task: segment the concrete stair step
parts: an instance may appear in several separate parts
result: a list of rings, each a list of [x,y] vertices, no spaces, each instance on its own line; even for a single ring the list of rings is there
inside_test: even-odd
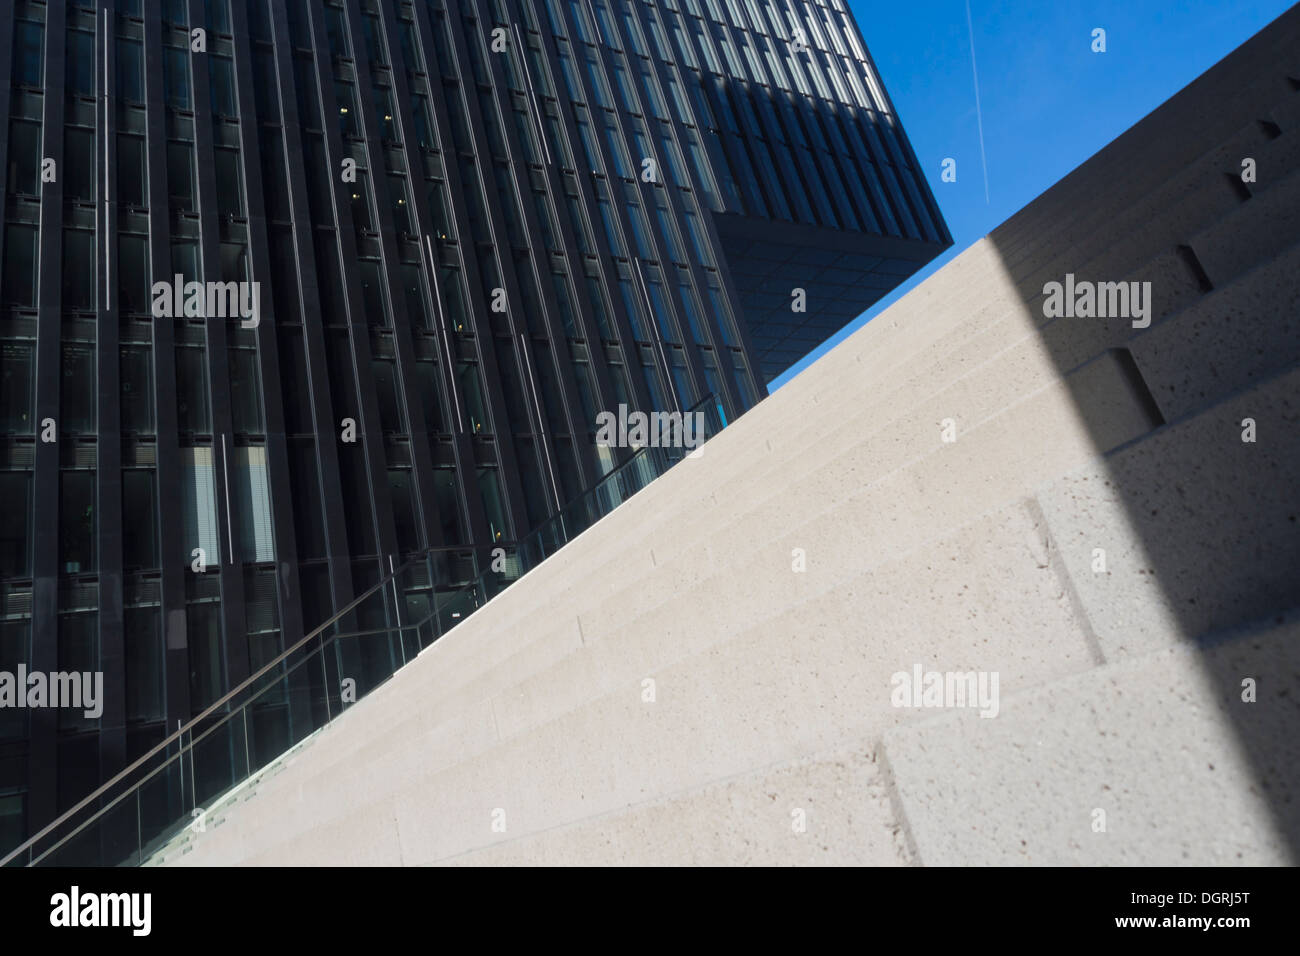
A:
[[[1283,834],[1290,825],[1277,819],[1269,803],[1294,801],[1300,789],[1300,739],[1293,733],[1300,690],[1300,619],[1293,613],[1263,621],[1231,639],[1154,651],[1006,698],[1000,718],[986,721],[956,711],[886,731],[882,748],[901,796],[903,809],[924,865],[969,865],[1174,866],[1291,865]],[[1262,692],[1254,704],[1242,701],[1242,679],[1256,676]]]
[[[1300,362],[1300,241],[1275,258],[1256,267],[1231,285],[1196,302],[1176,321],[1160,323],[1134,337],[1129,344],[1132,355],[1165,420],[1173,421],[1207,406],[1217,399]],[[1257,321],[1257,316],[1266,312],[1276,318],[1267,324]]]
[[[890,801],[882,769],[868,751],[848,750],[835,754],[819,755],[748,772],[674,795],[546,831],[512,838],[436,862],[441,865],[568,865],[579,859],[596,865],[713,866],[863,865],[868,866],[910,865],[913,861]]]
[[[1094,271],[1102,274],[1114,264],[1141,261],[1143,252],[1186,236],[1226,214],[1251,195],[1240,178],[1242,157],[1252,157],[1274,175],[1298,168],[1292,160],[1300,134],[1293,130],[1276,139],[1256,120],[1250,121],[1191,165],[1157,187],[1139,192],[1117,208],[1109,194],[1105,203],[1083,203],[1088,215],[1077,220],[1075,227],[1039,244],[1010,270],[1026,299],[1039,293],[1044,282],[1060,278],[1062,264],[1097,262]]]

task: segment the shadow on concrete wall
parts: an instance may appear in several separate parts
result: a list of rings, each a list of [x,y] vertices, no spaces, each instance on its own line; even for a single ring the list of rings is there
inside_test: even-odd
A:
[[[1207,686],[1185,694],[1206,693],[1231,720],[1254,774],[1248,788],[1266,800],[1293,859],[1300,860],[1300,632],[1289,612],[1300,605],[1300,90],[1300,7],[1295,7],[991,235],[991,242],[1015,284],[1103,460],[1040,489],[1040,504],[1108,664],[1177,644],[1198,648]],[[1150,327],[1142,317],[1049,316],[1056,305],[1043,293],[1048,282],[1066,283],[1072,274],[1076,305],[1084,282],[1150,283]],[[1242,701],[1246,679],[1256,682],[1256,703]],[[1256,181],[1242,181],[1246,158],[1255,159]],[[1106,551],[1107,571],[1098,573],[1094,548]]]

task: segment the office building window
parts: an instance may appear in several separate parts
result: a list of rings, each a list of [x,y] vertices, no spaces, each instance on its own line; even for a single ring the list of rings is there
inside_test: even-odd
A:
[[[68,94],[91,97],[95,96],[95,71],[96,55],[94,34],[77,30],[70,30],[67,35],[66,61],[67,65],[66,81]]]
[[[679,281],[678,286],[684,314],[687,320],[693,341],[702,345],[708,345],[710,341],[705,332],[696,303],[696,298],[690,284],[689,271],[685,270],[679,270]]]
[[[149,267],[148,239],[143,236],[123,234],[118,238],[119,256],[118,269],[120,278],[119,307],[123,312],[147,315],[151,313],[152,301]]]
[[[229,352],[233,425],[236,433],[242,435],[260,434],[264,431],[263,412],[256,353],[252,349],[232,348]]]
[[[432,330],[434,326],[425,291],[423,274],[419,264],[403,263],[400,270],[407,315],[412,327]]]
[[[68,128],[65,132],[65,154],[64,167],[65,198],[72,201],[94,202],[96,198],[96,136],[95,131],[81,128]]]
[[[460,494],[455,471],[449,468],[439,468],[434,471],[434,484],[439,517],[444,543],[453,545],[465,542],[461,514]]]
[[[190,87],[190,64],[188,50],[169,46],[164,48],[164,91],[167,105],[177,110],[190,110],[192,106]]]
[[[73,574],[95,571],[95,471],[65,470],[60,475],[59,547],[59,566],[62,573]]]
[[[118,138],[117,172],[118,182],[118,200],[121,205],[143,207],[147,205],[147,165],[145,153],[145,138],[137,136],[121,134]]]
[[[120,409],[120,421],[122,430],[126,433],[143,434],[152,434],[154,430],[154,406],[151,361],[152,349],[146,345],[131,345],[121,348],[120,375],[122,398]]]
[[[240,559],[246,563],[271,562],[275,560],[267,464],[267,449],[262,446],[247,446],[234,449],[233,477],[237,500]]]
[[[371,66],[384,66],[388,64],[387,48],[378,16],[371,14],[363,14],[362,23],[368,58]]]
[[[401,234],[413,234],[415,230],[406,177],[391,174],[388,178],[388,192],[396,231]]]
[[[95,350],[93,344],[68,342],[62,345],[62,374],[60,392],[60,426],[64,433],[92,433],[95,427],[96,392],[95,385]]]
[[[156,607],[128,607],[124,611],[125,705],[125,719],[132,723],[162,720],[165,716],[164,646],[161,624],[161,609]]]
[[[31,307],[36,305],[36,272],[38,260],[38,231],[36,226],[10,223],[6,228],[3,298],[4,303],[12,306]]]
[[[131,469],[122,472],[123,522],[123,560],[125,570],[153,569],[160,567],[158,547],[156,477],[152,470]]]
[[[369,232],[376,230],[373,204],[371,199],[369,177],[365,170],[356,170],[356,182],[349,185],[353,222],[354,226],[357,230]]]
[[[398,133],[398,127],[392,89],[382,86],[374,86],[373,91],[374,107],[379,123],[381,139],[385,144],[395,144],[400,142],[401,138]]]
[[[241,218],[245,215],[244,194],[240,165],[240,151],[233,149],[217,149],[214,153],[215,159],[218,214],[225,218]]]
[[[383,276],[381,263],[374,260],[363,260],[359,263],[360,268],[362,292],[367,324],[373,328],[388,328],[392,325],[388,312],[386,294],[387,286]]]
[[[372,359],[371,368],[377,395],[382,430],[387,433],[406,433],[399,397],[399,388],[395,361],[390,358],[377,358]]]
[[[141,103],[145,101],[143,52],[142,44],[138,41],[119,38],[117,42],[117,92],[119,97],[129,102]]]
[[[417,72],[424,72],[425,69],[414,23],[410,19],[401,18],[398,23],[402,59],[408,69]]]
[[[238,115],[233,68],[233,62],[230,57],[208,54],[210,88],[212,109],[217,116],[233,117]]]
[[[213,449],[209,446],[180,448],[181,470],[181,508],[182,522],[180,538],[184,564],[188,566],[196,559],[194,549],[201,549],[204,561],[209,568],[218,565],[221,557],[218,538]]]
[[[221,639],[221,606],[218,600],[209,599],[189,602],[186,609],[187,646],[190,670],[190,704],[193,713],[197,714],[214,702],[221,694],[225,686],[224,656]]]
[[[210,433],[208,396],[206,351],[201,345],[181,345],[175,349],[178,410],[178,427],[182,432],[205,434]]]
[[[230,0],[205,0],[205,9],[207,22],[211,29],[215,32],[227,35],[231,33],[231,19],[229,6]]]
[[[32,473],[23,471],[0,471],[0,492],[6,505],[0,509],[0,577],[28,577],[31,573],[31,547]]]
[[[28,341],[5,341],[0,344],[0,433],[15,435],[26,435],[34,433],[34,425],[35,343]]]
[[[21,120],[14,120],[10,127],[9,150],[9,189],[13,192],[24,195],[35,196],[40,194],[42,128],[40,124]]]
[[[320,558],[325,555],[325,535],[318,467],[315,442],[313,436],[301,436],[290,439],[288,443],[289,482],[291,493],[293,518],[298,556],[300,560]]]
[[[41,87],[44,81],[43,61],[44,39],[44,24],[27,21],[17,21],[14,37],[14,63],[13,72],[14,82],[20,86]]]
[[[422,536],[416,518],[411,469],[407,468],[388,469],[388,480],[398,547],[402,552],[412,552],[420,549],[422,545]]]
[[[196,195],[194,177],[194,150],[192,144],[180,142],[168,142],[167,147],[167,168],[169,200],[171,205],[182,210],[191,211],[196,208]]]
[[[361,118],[357,107],[354,84],[350,82],[335,81],[335,96],[338,106],[340,134],[346,138],[361,138],[360,128]]]
[[[274,220],[289,221],[291,217],[290,202],[290,191],[286,168],[281,130],[264,128],[262,132],[261,155],[261,164],[263,180],[263,193],[268,217]]]
[[[171,242],[172,271],[178,273],[187,281],[202,281],[202,273],[198,256],[198,245],[196,241],[190,240],[180,240]]]

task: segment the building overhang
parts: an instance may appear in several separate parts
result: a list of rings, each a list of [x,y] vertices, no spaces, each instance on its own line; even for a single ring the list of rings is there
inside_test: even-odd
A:
[[[938,242],[835,229],[728,213],[716,213],[712,216],[727,259],[727,267],[740,297],[749,334],[761,364],[762,379],[769,383],[948,248],[951,241]],[[805,290],[805,311],[794,311],[796,288]]]

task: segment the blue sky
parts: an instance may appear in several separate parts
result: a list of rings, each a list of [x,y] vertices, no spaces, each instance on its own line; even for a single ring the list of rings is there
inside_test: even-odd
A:
[[[985,196],[966,0],[851,0],[852,9],[952,234],[953,248],[774,382],[773,391],[963,249],[988,233],[1292,5],[1286,0],[969,0],[988,175],[988,202]],[[940,182],[941,164],[945,156],[957,159],[957,183]],[[1106,29],[1107,53],[1091,52],[1093,28]]]

